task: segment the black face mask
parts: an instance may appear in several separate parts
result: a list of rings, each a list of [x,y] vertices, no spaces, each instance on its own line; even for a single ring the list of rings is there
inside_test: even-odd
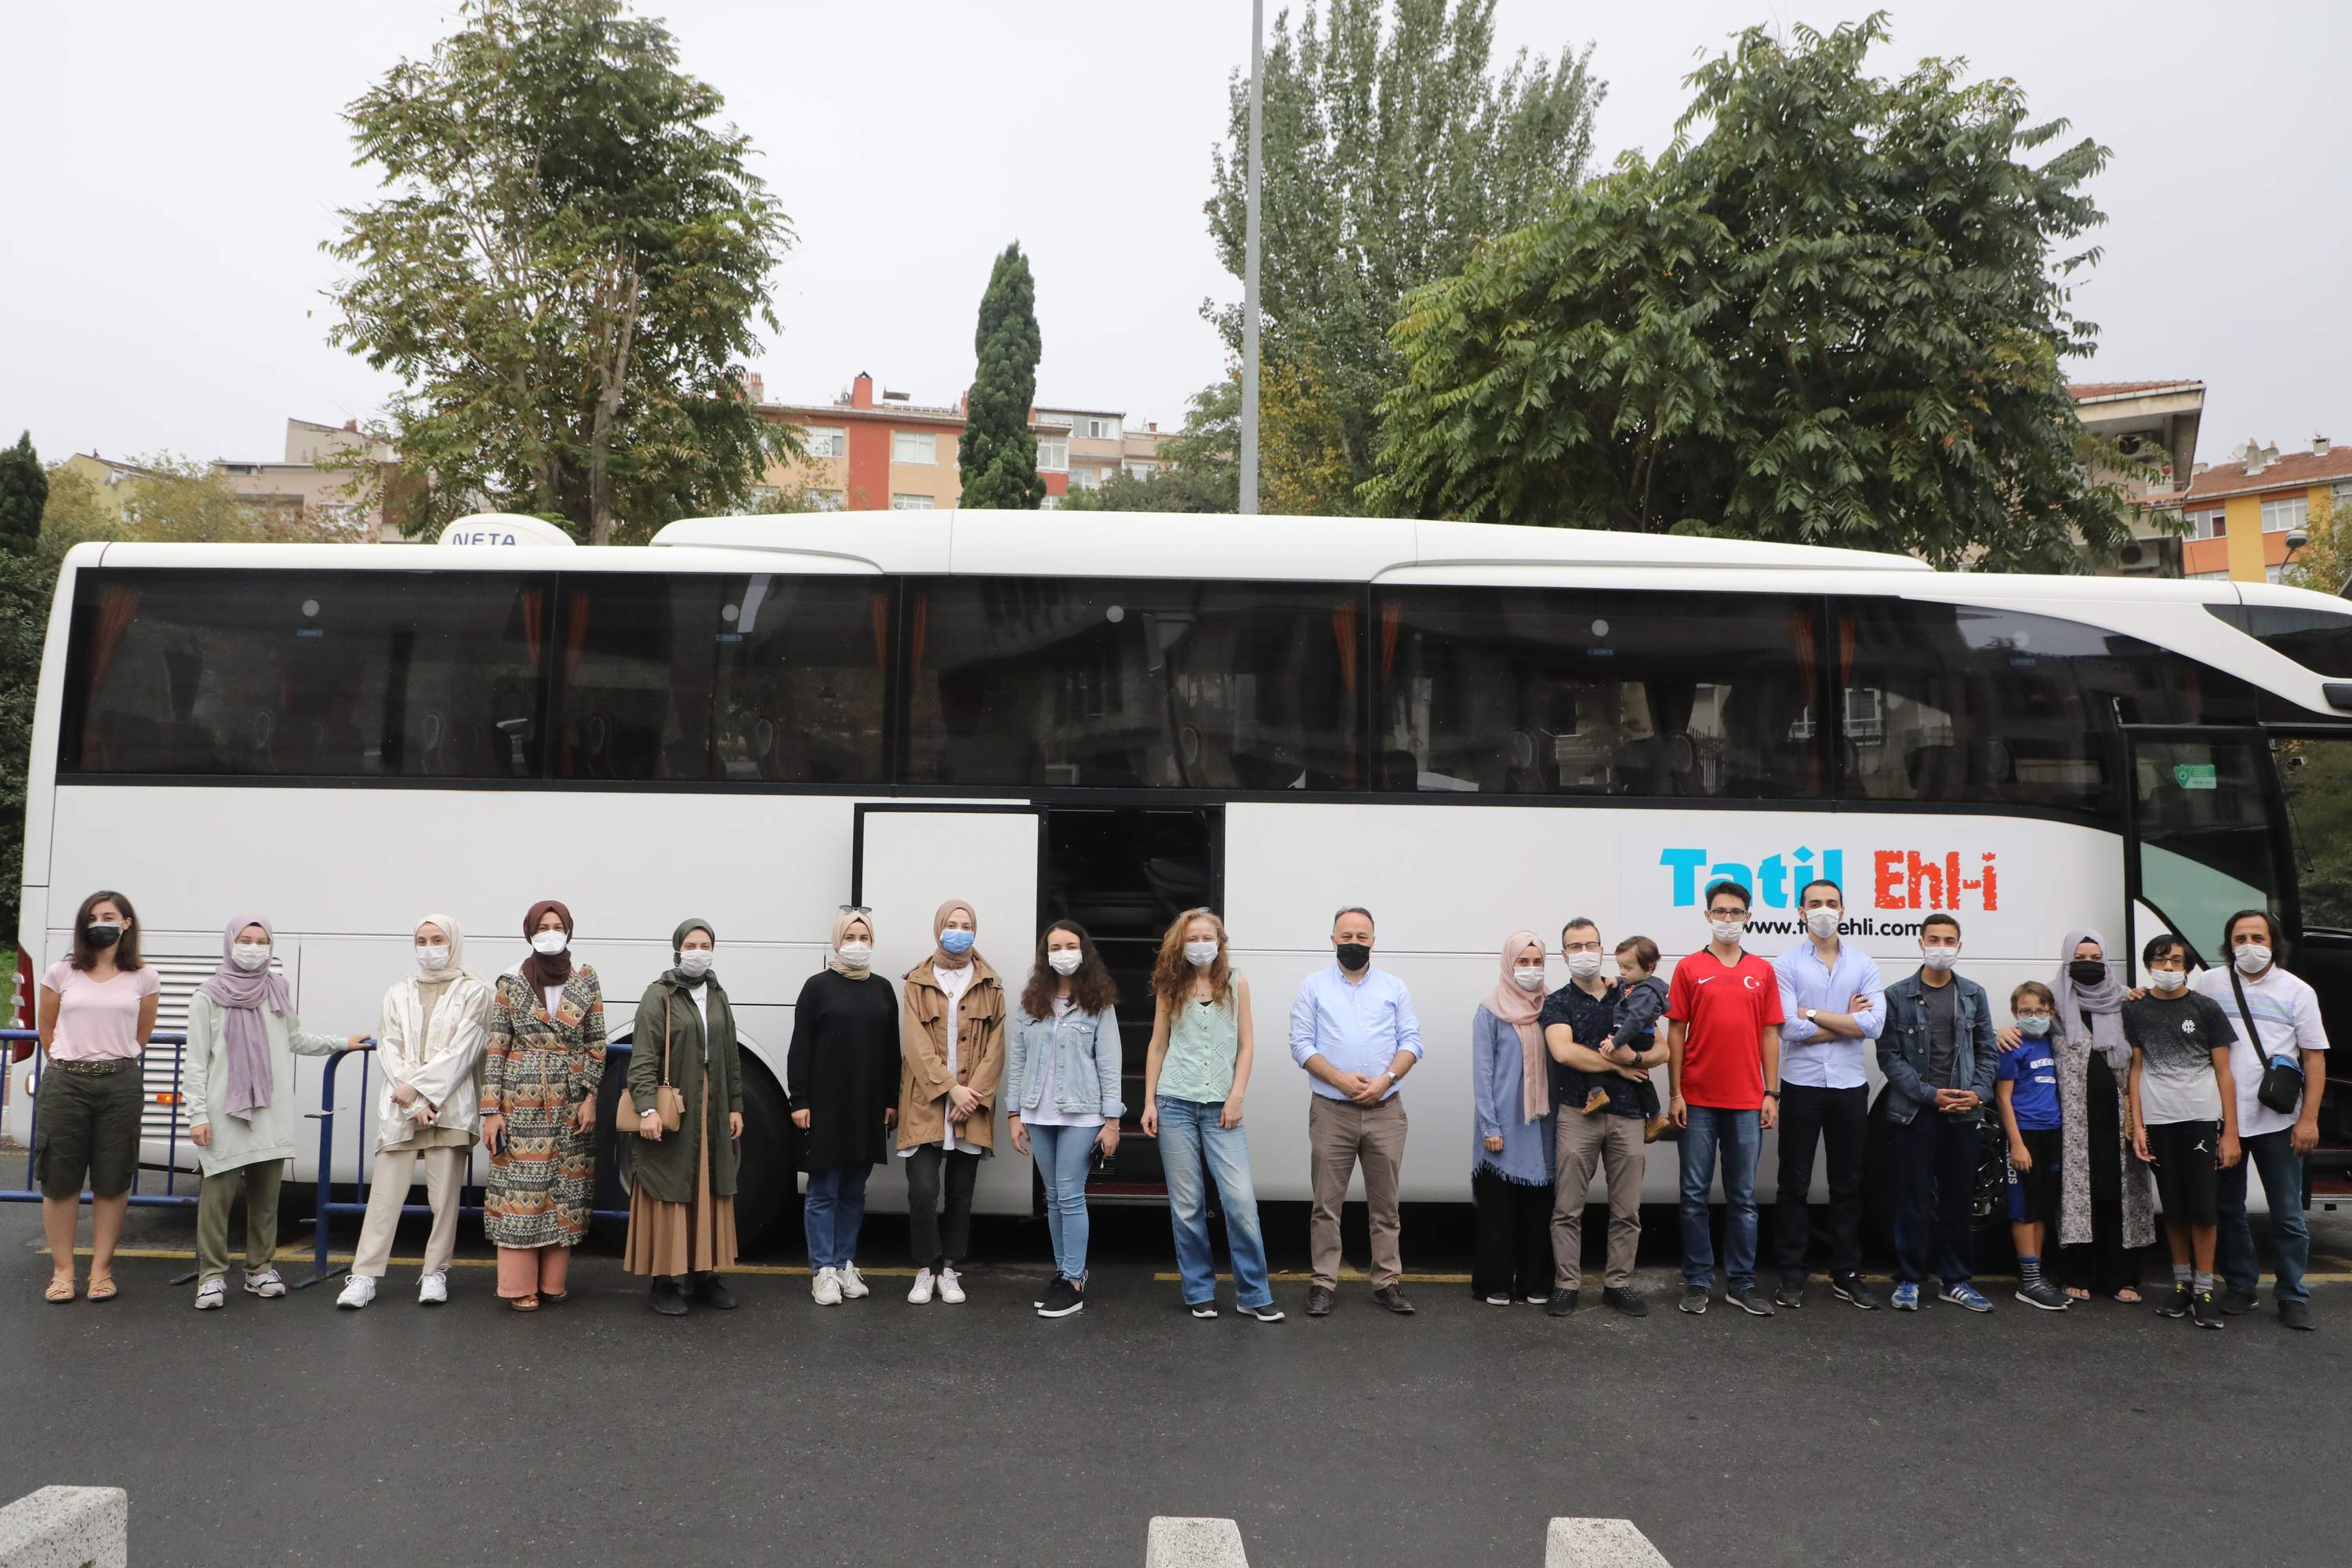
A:
[[[108,924],[93,924],[85,928],[84,935],[89,945],[93,949],[102,951],[114,947],[121,939],[122,927]]]
[[[2096,986],[2107,978],[2107,969],[2105,962],[2094,960],[2075,960],[2069,963],[2069,975],[2075,984],[2084,986]]]
[[[1361,972],[1370,963],[1371,948],[1368,942],[1340,942],[1335,945],[1337,960],[1342,968],[1351,973]]]

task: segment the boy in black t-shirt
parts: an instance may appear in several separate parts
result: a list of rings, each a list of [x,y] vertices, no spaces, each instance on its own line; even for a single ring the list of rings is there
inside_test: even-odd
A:
[[[2122,1004],[2122,1025],[2133,1051],[2128,1089],[2135,1152],[2154,1166],[2172,1259],[2175,1289],[2157,1309],[2168,1318],[2192,1315],[2198,1327],[2220,1330],[2225,1323],[2211,1293],[2218,1221],[2218,1169],[2236,1166],[2241,1157],[2235,1119],[2237,1095],[2229,1059],[2236,1031],[2217,1002],[2187,989],[2188,948],[2181,938],[2168,933],[2151,939],[2142,953],[2151,987],[2146,995]]]

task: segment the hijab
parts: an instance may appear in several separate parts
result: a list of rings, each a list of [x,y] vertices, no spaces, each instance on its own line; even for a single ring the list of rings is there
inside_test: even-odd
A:
[[[462,930],[451,917],[440,912],[429,912],[417,921],[412,933],[428,924],[436,927],[447,939],[449,961],[446,967],[436,973],[428,973],[418,967],[415,978],[418,984],[431,986],[442,985],[467,973],[464,965],[464,941]]]
[[[558,916],[567,939],[566,950],[552,956],[539,953],[534,947],[518,971],[537,992],[564,985],[572,974],[572,963],[567,942],[574,931],[574,921],[566,905],[555,900],[541,900],[530,906],[522,927],[527,942],[536,934],[541,920],[551,910]]]
[[[934,966],[950,970],[961,969],[971,963],[977,957],[976,940],[976,913],[967,900],[951,900],[940,906],[934,916],[935,952],[930,960]],[[960,955],[948,953],[943,947],[937,946],[938,938],[945,931],[950,918],[960,910],[971,918],[975,933],[975,946]]]
[[[1549,1111],[1548,1061],[1538,1020],[1544,998],[1540,991],[1531,994],[1519,989],[1512,975],[1521,955],[1529,945],[1543,951],[1542,942],[1532,931],[1514,931],[1502,949],[1498,984],[1486,1003],[1486,1009],[1498,1020],[1516,1028],[1522,1052],[1523,1120],[1531,1123]]]
[[[2079,1032],[2084,1014],[2090,1016],[2092,1046],[2106,1057],[2110,1066],[2119,1076],[2129,1069],[2130,1048],[2122,1027],[2120,1010],[2126,989],[2111,970],[2097,986],[2083,986],[2074,981],[2069,970],[2078,945],[2086,942],[2098,943],[2104,955],[2106,943],[2098,931],[2079,928],[2067,932],[2061,950],[2053,990],[2057,1001],[2056,1027],[2063,1035]]]
[[[715,967],[707,971],[699,977],[688,976],[676,965],[682,956],[682,944],[688,934],[698,930],[710,935],[715,951],[716,934],[709,922],[699,919],[688,919],[675,928],[672,940],[674,965],[663,977],[667,983],[690,990],[706,983],[716,987],[719,984]]]
[[[254,1112],[273,1103],[274,1078],[267,1031],[260,1011],[265,1005],[278,1017],[291,1013],[290,993],[283,977],[267,967],[250,973],[236,966],[232,953],[239,933],[249,926],[259,926],[274,949],[274,934],[268,922],[257,915],[236,916],[225,927],[220,967],[200,987],[201,994],[225,1009],[223,1029],[226,1047],[226,1090],[222,1104],[227,1114],[248,1122]]]
[[[839,950],[849,927],[854,923],[864,923],[867,930],[869,945],[873,942],[873,922],[870,915],[845,910],[837,913],[833,925],[825,966],[835,973],[853,981],[861,981],[869,977],[874,970],[871,963],[864,969],[854,968],[845,963],[839,956]]]

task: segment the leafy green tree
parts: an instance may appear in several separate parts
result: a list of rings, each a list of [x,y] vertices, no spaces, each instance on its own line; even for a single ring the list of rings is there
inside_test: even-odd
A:
[[[1064,510],[1232,514],[1238,511],[1238,374],[1234,373],[1203,388],[1190,400],[1183,427],[1160,443],[1157,469],[1145,479],[1122,472],[1112,476],[1095,489],[1071,489],[1062,501]]]
[[[1317,386],[1328,410],[1328,442],[1347,478],[1340,495],[1374,473],[1380,401],[1402,373],[1389,333],[1410,290],[1462,269],[1479,241],[1529,223],[1559,188],[1580,179],[1591,147],[1592,114],[1605,89],[1589,75],[1590,47],[1549,60],[1521,52],[1499,79],[1490,74],[1495,0],[1334,0],[1308,6],[1295,30],[1287,9],[1277,16],[1264,62],[1261,291],[1262,366],[1288,365],[1301,384]],[[1244,269],[1248,74],[1237,69],[1229,84],[1229,142],[1213,156],[1213,191],[1204,209],[1223,263],[1237,279]],[[1203,306],[1236,356],[1243,343],[1241,309]],[[1261,430],[1262,458],[1271,467],[1276,448],[1272,431]],[[1300,460],[1302,469],[1317,467],[1317,440]]]
[[[776,329],[767,278],[793,237],[788,220],[751,170],[749,136],[714,122],[724,103],[718,90],[678,69],[676,41],[660,22],[630,16],[623,0],[469,0],[464,25],[421,60],[403,60],[347,110],[360,163],[380,171],[383,199],[341,213],[343,234],[324,247],[349,269],[329,294],[341,315],[329,339],[407,384],[377,435],[399,454],[388,469],[352,459],[372,497],[388,493],[404,531],[416,534],[487,504],[561,519],[591,543],[613,542],[625,519],[637,534],[683,514],[739,510],[772,463],[793,454],[790,433],[764,420],[740,391],[740,361],[757,346],[756,328]]]
[[[1373,504],[1407,514],[1807,542],[1910,552],[1940,565],[2065,572],[2112,554],[2128,537],[2129,507],[2119,484],[2086,479],[2091,458],[2129,466],[2089,439],[2076,416],[2060,361],[2087,352],[2097,329],[2072,314],[2070,278],[2098,258],[2080,237],[2104,216],[2082,189],[2110,154],[2086,139],[2034,163],[2067,122],[2033,120],[2013,81],[1964,82],[1961,62],[1928,58],[1893,82],[1863,75],[1863,57],[1888,36],[1884,15],[1825,34],[1800,26],[1787,46],[1753,28],[1688,79],[1696,92],[1675,142],[1654,164],[1629,155],[1610,176],[1564,195],[1539,221],[1485,246],[1462,274],[1419,292],[1394,335],[1406,372],[1385,408],[1383,474],[1367,491]]]
[[[961,507],[1034,510],[1046,492],[1036,470],[1035,438],[1029,426],[1042,342],[1034,310],[1034,286],[1029,264],[1016,240],[997,258],[980,305],[975,337],[978,371],[969,395],[964,431],[958,446]]]
[[[55,573],[43,571],[36,554],[50,485],[27,432],[12,447],[0,450],[0,946],[14,939],[22,883],[23,837],[32,724],[47,609],[47,587]]]
[[[31,552],[37,544],[48,489],[47,479],[27,430],[13,447],[0,449],[0,553],[22,555]]]

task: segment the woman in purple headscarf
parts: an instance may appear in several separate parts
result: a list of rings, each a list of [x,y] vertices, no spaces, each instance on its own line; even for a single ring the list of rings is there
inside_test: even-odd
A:
[[[289,988],[273,966],[274,937],[268,921],[244,915],[225,927],[221,965],[190,999],[182,1096],[203,1177],[198,1208],[199,1310],[225,1306],[230,1214],[240,1185],[247,1202],[246,1291],[263,1298],[284,1297],[287,1288],[272,1264],[277,1247],[279,1189],[299,1115],[294,1098],[294,1054],[322,1056],[367,1043],[362,1036],[334,1037],[305,1032],[294,1013]]]

